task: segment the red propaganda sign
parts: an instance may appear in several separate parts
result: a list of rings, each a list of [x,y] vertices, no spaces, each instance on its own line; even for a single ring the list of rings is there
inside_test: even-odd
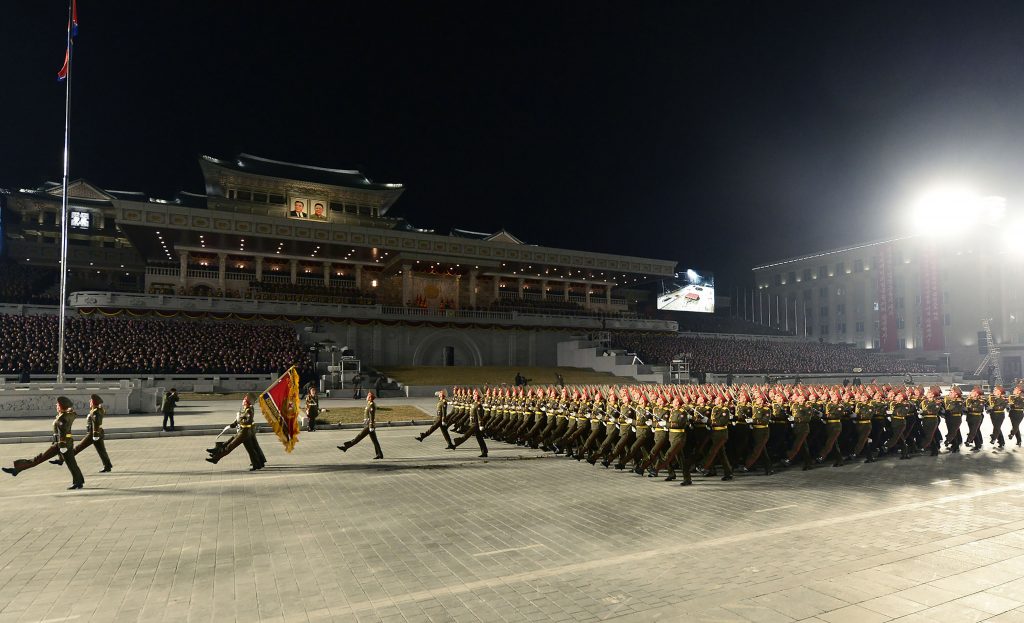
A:
[[[877,275],[877,297],[879,316],[879,327],[880,349],[884,352],[892,352],[898,349],[896,306],[894,287],[893,260],[892,243],[885,243],[880,247],[879,265]]]

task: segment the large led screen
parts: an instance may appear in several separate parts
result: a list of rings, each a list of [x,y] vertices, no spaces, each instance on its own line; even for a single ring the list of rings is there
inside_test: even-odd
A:
[[[676,273],[675,278],[671,280],[663,280],[657,302],[658,310],[713,313],[715,299],[713,274],[700,272],[688,268],[684,273]]]

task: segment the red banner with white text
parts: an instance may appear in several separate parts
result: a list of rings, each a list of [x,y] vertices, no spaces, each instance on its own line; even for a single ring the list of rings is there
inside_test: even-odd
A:
[[[921,303],[920,308],[923,343],[921,349],[928,351],[941,351],[945,348],[943,328],[942,297],[938,265],[938,257],[934,245],[930,244],[921,250],[920,263]]]
[[[884,243],[880,249],[879,262],[877,276],[877,299],[879,315],[879,334],[880,350],[884,352],[892,352],[898,350],[898,343],[895,292],[894,291],[893,258],[892,243]]]

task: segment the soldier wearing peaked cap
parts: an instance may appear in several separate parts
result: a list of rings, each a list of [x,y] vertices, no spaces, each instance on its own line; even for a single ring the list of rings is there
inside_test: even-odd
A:
[[[74,442],[71,430],[76,414],[71,400],[64,396],[59,396],[56,401],[56,414],[53,424],[53,444],[33,459],[17,459],[11,468],[4,467],[3,471],[14,476],[43,462],[59,454],[64,458],[64,462],[72,476],[72,484],[68,489],[82,489],[84,485],[84,478],[77,464],[74,453]]]
[[[999,449],[1005,448],[1005,439],[1001,428],[1005,415],[1008,404],[1004,389],[1001,385],[997,385],[989,398],[988,407],[989,415],[992,425],[992,433],[990,437],[990,443],[997,444]]]
[[[944,400],[944,405],[946,428],[947,432],[946,439],[946,444],[949,448],[951,453],[959,453],[962,442],[961,427],[963,416],[965,409],[965,402],[959,387],[953,384],[949,393]]]
[[[732,409],[723,395],[719,393],[715,398],[715,402],[711,412],[711,445],[703,464],[705,476],[713,476],[717,475],[714,469],[716,461],[720,460],[724,470],[723,481],[729,481],[733,479],[732,467],[725,447],[729,434],[729,424],[732,414]]]
[[[254,417],[254,410],[251,396],[247,393],[243,398],[241,407],[232,426],[237,430],[228,442],[215,443],[214,447],[206,450],[210,455],[205,461],[216,464],[240,445],[244,446],[250,460],[250,471],[255,471],[264,468],[266,460],[255,438],[256,433]]]
[[[921,412],[920,416],[921,426],[920,445],[922,449],[929,449],[931,456],[937,456],[939,452],[939,440],[936,434],[940,415],[943,408],[943,402],[941,396],[941,390],[937,387],[933,386],[923,398],[920,405]]]
[[[347,452],[347,450],[359,443],[364,438],[369,436],[375,450],[375,455],[373,458],[378,460],[384,458],[378,439],[375,433],[376,426],[375,421],[376,410],[375,395],[373,391],[367,391],[366,396],[366,404],[364,408],[364,414],[363,427],[355,437],[342,445],[336,447],[343,452]]]
[[[106,451],[104,442],[103,419],[105,415],[102,398],[94,393],[90,398],[90,410],[87,416],[86,434],[74,449],[76,459],[82,450],[90,446],[94,446],[101,461],[103,468],[100,473],[109,473],[112,469],[112,464]],[[59,465],[65,463],[59,455],[58,458],[49,462]]]
[[[445,391],[443,389],[435,393],[439,400],[436,406],[436,412],[435,419],[430,428],[416,437],[417,441],[421,442],[439,428],[448,446],[452,446],[452,440],[449,433],[448,426],[445,420],[447,413],[448,403]]]
[[[965,415],[969,431],[964,445],[970,446],[973,445],[972,451],[980,451],[982,447],[982,437],[980,429],[986,404],[980,386],[975,386],[965,400]]]
[[[1024,387],[1017,385],[1008,399],[1008,405],[1009,417],[1011,424],[1011,430],[1008,436],[1012,439],[1016,437],[1018,447],[1021,447],[1021,438],[1020,425],[1022,420],[1024,420]]]
[[[464,435],[453,442],[453,449],[455,449],[471,437],[475,437],[478,443],[481,452],[480,457],[485,459],[488,455],[488,450],[483,435],[485,428],[482,420],[483,412],[479,390],[474,390],[472,403],[469,408],[469,428]]]

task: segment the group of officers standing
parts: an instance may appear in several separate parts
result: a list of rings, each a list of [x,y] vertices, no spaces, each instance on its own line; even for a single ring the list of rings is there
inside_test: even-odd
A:
[[[439,391],[435,421],[430,428],[416,438],[420,441],[440,429],[449,449],[454,449],[471,437],[476,437],[483,457],[488,456],[485,438],[545,450],[561,456],[656,478],[663,470],[669,482],[681,475],[683,486],[691,484],[691,472],[715,477],[720,464],[725,482],[733,479],[734,466],[742,473],[759,466],[769,475],[778,467],[800,463],[804,470],[829,462],[836,468],[856,459],[871,463],[883,456],[897,456],[904,460],[924,452],[936,457],[943,446],[951,453],[959,453],[963,445],[980,452],[984,444],[981,428],[986,415],[991,425],[990,445],[1004,449],[1003,420],[1010,418],[1009,437],[1021,445],[1020,423],[1024,416],[1024,387],[1016,386],[1009,396],[1000,385],[987,396],[976,386],[966,395],[954,385],[945,396],[938,387],[783,385],[745,385],[737,388],[718,385],[644,385],[623,387],[609,386],[473,389],[454,387],[451,396]],[[453,440],[450,429],[462,434]]]

